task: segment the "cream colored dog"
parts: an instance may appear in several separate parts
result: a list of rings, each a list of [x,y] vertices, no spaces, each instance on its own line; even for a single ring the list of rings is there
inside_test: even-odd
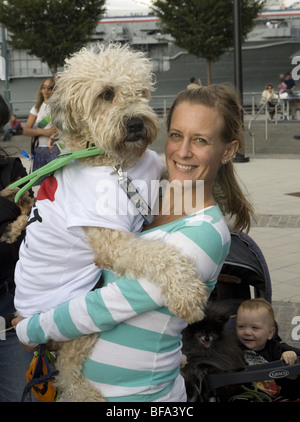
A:
[[[52,121],[58,129],[67,149],[73,151],[94,145],[106,153],[80,160],[87,166],[111,166],[116,169],[128,168],[137,164],[157,135],[158,127],[158,118],[149,105],[150,92],[153,88],[153,77],[150,63],[141,52],[132,51],[129,46],[111,45],[105,47],[98,45],[89,49],[84,48],[67,60],[65,70],[57,76],[55,89],[50,100]],[[174,248],[159,241],[146,241],[136,237],[133,233],[108,228],[92,227],[83,227],[98,267],[112,270],[119,275],[134,279],[142,276],[160,286],[165,299],[165,303],[172,313],[191,322],[201,320],[207,297],[206,288],[196,273],[193,263]],[[60,343],[57,364],[59,371],[57,385],[62,393],[63,399],[69,401],[104,401],[103,397],[81,375],[82,364],[91,350],[98,335],[94,334],[70,342]]]

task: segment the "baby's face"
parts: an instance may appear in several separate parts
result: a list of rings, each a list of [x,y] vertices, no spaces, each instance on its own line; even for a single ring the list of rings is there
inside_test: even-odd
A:
[[[249,349],[254,351],[258,351],[263,349],[265,345],[267,340],[272,338],[275,330],[273,325],[271,323],[267,310],[263,309],[255,310],[256,311],[245,309],[239,309],[237,315],[237,320],[236,329],[237,337],[241,343],[242,343]]]

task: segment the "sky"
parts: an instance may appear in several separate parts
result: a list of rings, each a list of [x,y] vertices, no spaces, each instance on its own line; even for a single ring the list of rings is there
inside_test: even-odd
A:
[[[109,15],[111,16],[115,16],[124,14],[139,13],[145,14],[149,11],[149,7],[148,6],[151,2],[151,0],[107,0],[105,6]]]

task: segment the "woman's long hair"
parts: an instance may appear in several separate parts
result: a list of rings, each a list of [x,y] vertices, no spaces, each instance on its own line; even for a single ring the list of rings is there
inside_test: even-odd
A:
[[[236,89],[231,84],[212,84],[207,86],[198,88],[191,90],[184,90],[177,95],[171,108],[167,120],[167,129],[169,130],[174,110],[181,102],[188,102],[192,104],[198,104],[217,109],[223,117],[223,127],[220,134],[222,142],[229,143],[237,139],[240,149],[243,145],[244,141],[244,130],[241,115],[242,109]],[[233,161],[230,161],[220,167],[215,180],[213,192],[217,202],[224,215],[233,218],[230,229],[233,231],[240,231],[244,230],[247,232],[250,230],[251,218],[255,216],[252,204],[248,200],[241,187],[234,169]]]

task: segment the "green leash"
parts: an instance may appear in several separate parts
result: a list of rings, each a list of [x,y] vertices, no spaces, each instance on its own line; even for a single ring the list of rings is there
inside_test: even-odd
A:
[[[95,147],[90,147],[70,153],[62,153],[55,159],[41,168],[9,185],[8,189],[12,189],[26,183],[17,193],[15,197],[15,202],[17,202],[20,197],[24,192],[28,190],[37,183],[43,178],[52,174],[58,169],[64,166],[72,160],[77,159],[84,158],[97,155],[104,154],[104,151],[99,149]]]

